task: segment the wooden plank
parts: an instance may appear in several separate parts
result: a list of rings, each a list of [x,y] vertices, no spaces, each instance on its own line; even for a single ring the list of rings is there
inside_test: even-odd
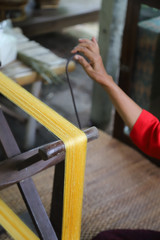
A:
[[[55,231],[58,238],[59,239],[61,239],[62,230],[62,226],[63,208],[63,198],[64,180],[64,176],[65,162],[63,161],[55,166],[54,180],[53,183],[52,199],[51,204],[50,219]]]
[[[127,14],[125,24],[124,34],[123,35],[122,52],[121,56],[119,81],[119,85],[128,95],[130,87],[130,83],[133,72],[134,60],[136,43],[137,33],[137,26],[139,18],[140,6],[140,1],[138,0],[130,0],[128,1]],[[114,125],[114,129],[113,136],[127,143],[129,142],[129,140],[128,136],[124,135],[124,123],[118,113],[116,112]]]
[[[18,83],[23,86],[29,84],[30,84],[38,80],[38,78],[40,79],[39,75],[29,67],[28,67],[20,62],[21,61],[16,60],[15,62],[8,65],[2,69],[2,72],[6,75],[11,78]],[[49,63],[51,70],[52,70],[58,75],[63,74],[65,71],[66,59],[64,59],[57,57],[57,60],[54,56],[56,55],[49,54],[49,59],[48,60],[53,60]],[[72,60],[69,64],[68,68],[70,72],[74,70],[75,68],[75,64]],[[48,54],[47,54],[41,55],[34,58],[39,59],[43,59],[43,56],[44,56],[44,60],[47,60],[48,55]],[[54,60],[55,58],[55,62]]]
[[[39,161],[19,171],[19,168],[21,168],[26,159],[27,159],[38,154],[38,148],[31,151],[26,152],[18,155],[5,161],[0,162],[0,190],[5,188],[18,182],[28,178],[34,175],[39,172],[44,170],[54,165],[63,160],[64,160],[65,156],[65,153],[63,152],[52,158],[46,161],[43,161],[41,157],[39,157]],[[30,160],[29,159],[28,164],[30,163]],[[32,164],[34,161],[35,160],[32,160]]]
[[[29,116],[26,126],[26,130],[24,144],[24,149],[31,149],[34,145],[36,138],[36,131],[37,121],[31,116]],[[40,81],[37,81],[33,83],[30,91],[32,95],[33,95],[37,98],[41,97],[40,96],[42,85],[42,81],[38,80]]]
[[[30,68],[22,63],[21,61],[17,60],[15,61],[14,61],[10,63],[6,66],[3,67],[2,70],[4,74],[11,76],[13,76],[19,73],[27,72],[31,71],[31,68]]]
[[[13,135],[8,125],[1,109],[0,110],[0,121],[1,125],[0,130],[0,141],[5,152],[6,152],[6,156],[9,158],[14,156],[20,153],[20,150],[14,139]]]
[[[92,99],[91,120],[94,125],[101,129],[105,129],[107,123],[108,124],[110,120],[110,115],[112,105],[111,104],[109,98],[104,89],[100,85],[95,82],[94,81],[93,87],[93,91],[92,95],[93,95]],[[100,14],[100,23],[99,38],[99,42],[100,50],[104,66],[106,66],[108,52],[110,40],[110,29],[112,21],[113,14],[114,2],[113,0],[109,0],[107,1],[103,0],[102,3]]]
[[[41,239],[49,240],[50,239],[57,240],[57,238],[53,229],[51,226],[49,219],[45,211],[42,203],[41,202],[40,198],[32,180],[32,179],[27,178],[29,179],[21,181],[17,184],[22,194],[22,196],[26,204],[27,208],[31,215],[33,221]],[[0,117],[1,127],[2,125],[0,132],[0,140],[2,144],[5,151],[7,157],[12,157],[18,154],[20,154],[20,150],[17,144],[4,116],[1,110],[0,111]]]
[[[119,61],[121,49],[121,42],[124,23],[125,16],[126,12],[127,0],[123,1],[123,4],[121,0],[111,1],[113,0],[107,1],[103,0],[101,9],[100,14],[100,21],[99,40],[100,52],[102,57],[103,63],[109,75],[110,74],[117,83],[117,78],[119,67]],[[102,129],[106,129],[111,120],[112,114],[112,104],[109,97],[104,89],[98,84],[94,82],[93,89],[92,106],[91,115],[91,119],[92,123]]]
[[[20,73],[18,73],[13,77],[11,78],[19,84],[23,86],[26,85],[30,84],[36,81],[38,77],[38,74],[36,72],[32,71],[28,72]]]
[[[16,29],[13,29],[12,33],[16,38],[18,42],[18,51],[22,52],[22,53],[34,58],[37,60],[41,61],[48,65],[48,69],[49,68],[56,73],[55,74],[59,75],[64,73],[67,60],[67,59],[58,56],[48,49],[44,47],[38,43],[34,41],[29,41],[29,39],[25,37],[21,31],[20,32],[19,28],[14,28]],[[1,69],[2,72],[9,77],[21,85],[24,85],[32,83],[38,80],[39,78],[41,81],[41,78],[32,68],[25,65],[21,62],[21,61],[17,60],[13,62],[12,62],[6,66]],[[68,69],[69,71],[73,71],[75,68],[75,64],[72,60],[69,64]]]
[[[36,10],[31,17],[22,22],[14,23],[14,26],[20,26],[26,36],[31,37],[41,34],[47,33],[49,32],[58,31],[66,27],[72,26],[77,24],[89,22],[98,20],[99,12],[99,7],[86,8],[82,6],[76,8],[71,6],[67,6],[63,7],[59,7],[58,9],[52,9],[44,10],[46,9],[40,10]]]
[[[17,49],[18,47],[18,51],[24,50],[25,49],[29,49],[27,48],[31,49],[29,48],[34,48],[40,45],[38,42],[33,41],[29,41],[27,42],[22,44],[18,44]]]
[[[46,213],[46,211],[42,203],[38,193],[33,182],[31,178],[29,178],[24,181],[23,181],[19,184],[18,185],[20,191],[25,203],[34,223],[39,234],[41,239],[44,240],[48,240],[52,239],[54,240],[58,240],[52,226],[50,221]]]

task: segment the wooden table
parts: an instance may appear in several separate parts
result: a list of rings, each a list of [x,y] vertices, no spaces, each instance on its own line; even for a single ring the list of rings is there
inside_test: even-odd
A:
[[[14,26],[19,26],[23,31],[26,36],[30,37],[35,36],[40,34],[44,34],[49,32],[58,31],[64,28],[65,27],[73,26],[74,25],[88,22],[97,21],[98,19],[100,7],[100,0],[96,0],[98,1],[93,1],[93,4],[87,2],[81,1],[77,2],[79,1],[73,2],[75,1],[69,1],[69,3],[67,4],[68,1],[62,1],[57,9],[40,9],[34,10],[33,14],[29,17],[23,21],[14,23]]]
[[[49,68],[53,71],[58,75],[62,74],[65,72],[65,68],[67,60],[67,59],[59,57],[51,51],[48,49],[44,47],[37,42],[33,41],[30,41],[22,32],[20,28],[15,28],[13,34],[16,37],[18,50],[19,51],[28,56],[44,62],[44,63],[48,64]],[[30,84],[39,80],[40,76],[35,71],[18,60],[15,60],[15,61],[2,68],[1,71],[8,76],[21,85],[25,85]],[[69,71],[73,71],[75,68],[75,64],[72,60],[72,62],[70,62],[68,67]]]

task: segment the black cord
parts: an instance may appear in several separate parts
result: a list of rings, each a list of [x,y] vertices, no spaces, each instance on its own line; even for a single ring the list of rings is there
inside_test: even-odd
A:
[[[69,63],[77,53],[73,55],[67,60],[66,67],[66,74],[68,83],[70,90],[71,95],[74,108],[76,117],[77,119],[78,125],[80,129],[82,129],[78,113],[76,105],[74,96],[71,84],[69,77],[68,68]]]

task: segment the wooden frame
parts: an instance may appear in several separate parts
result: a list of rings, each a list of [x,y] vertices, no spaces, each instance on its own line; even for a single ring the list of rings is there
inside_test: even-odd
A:
[[[63,194],[64,174],[62,174],[64,169],[65,148],[62,141],[57,141],[29,151],[22,154],[16,142],[12,133],[4,116],[2,110],[0,110],[0,122],[2,127],[0,129],[0,141],[6,156],[8,159],[0,163],[0,189],[5,188],[15,183],[17,183],[19,189],[27,208],[30,215],[35,226],[40,239],[45,240],[53,239],[54,240],[60,239],[61,231],[62,214]],[[62,162],[56,166],[53,192],[51,208],[51,222],[45,210],[35,186],[31,178],[30,177],[35,174],[41,171],[58,163]],[[98,133],[97,128],[93,127],[85,131],[89,142],[90,141],[98,137]],[[56,234],[52,225],[55,227],[58,237],[57,239]]]
[[[33,221],[40,239],[44,239],[48,240],[52,238],[53,240],[57,240],[57,239],[56,235],[45,210],[35,186],[31,178],[28,178],[24,180],[17,183],[18,187],[20,191],[24,201]],[[0,119],[1,125],[3,128],[1,126],[0,130],[0,140],[6,155],[6,157],[10,158],[21,153],[19,148],[10,129],[4,116],[1,110],[0,111]],[[39,217],[43,215],[43,218]]]

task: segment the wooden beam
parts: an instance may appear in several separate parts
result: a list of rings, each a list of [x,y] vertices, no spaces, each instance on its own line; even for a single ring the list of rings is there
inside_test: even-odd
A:
[[[121,47],[121,42],[124,23],[125,15],[126,10],[127,0],[123,1],[117,0],[109,0],[107,1],[103,0],[100,13],[100,21],[99,42],[100,50],[104,65],[107,71],[113,78],[116,82],[119,68],[119,62]],[[96,83],[95,82],[93,88],[92,107],[91,116],[91,120],[95,126],[97,126],[102,129],[105,129],[110,122],[111,117],[112,105],[110,100],[107,94],[101,86]]]
[[[78,24],[85,23],[98,20],[99,12],[99,7],[87,8],[80,6],[82,7],[73,8],[70,6],[66,7],[60,7],[57,9],[51,9],[35,10],[35,11],[32,16],[22,22],[14,23],[14,26],[17,26],[21,28],[26,36],[31,37],[38,35],[47,33],[49,32],[58,31],[66,27],[72,26]]]
[[[122,50],[120,66],[121,65],[119,80],[119,85],[128,95],[130,87],[130,83],[133,72],[134,61],[137,33],[137,26],[139,18],[140,6],[140,1],[138,0],[129,0],[128,3],[127,10],[127,14],[125,23],[125,27],[123,37]],[[113,136],[127,143],[129,140],[128,136],[124,135],[124,123],[123,121],[117,112],[116,111],[114,126],[114,131]]]
[[[104,129],[106,125],[109,121],[111,117],[107,114],[111,112],[111,104],[109,103],[109,99],[106,93],[102,87],[99,84],[95,83],[93,85],[92,102],[91,119],[92,123],[102,129]],[[100,50],[104,65],[106,65],[107,57],[109,46],[110,33],[110,29],[112,21],[113,10],[114,4],[114,0],[109,0],[107,1],[103,0],[102,3],[100,13],[100,21],[99,19],[100,24],[99,37],[99,42]]]
[[[55,170],[53,184],[51,207],[50,215],[50,219],[54,229],[59,240],[60,238],[61,240],[62,230],[62,226],[63,208],[63,201],[64,183],[64,177],[65,165],[65,161],[63,161],[55,166]]]

